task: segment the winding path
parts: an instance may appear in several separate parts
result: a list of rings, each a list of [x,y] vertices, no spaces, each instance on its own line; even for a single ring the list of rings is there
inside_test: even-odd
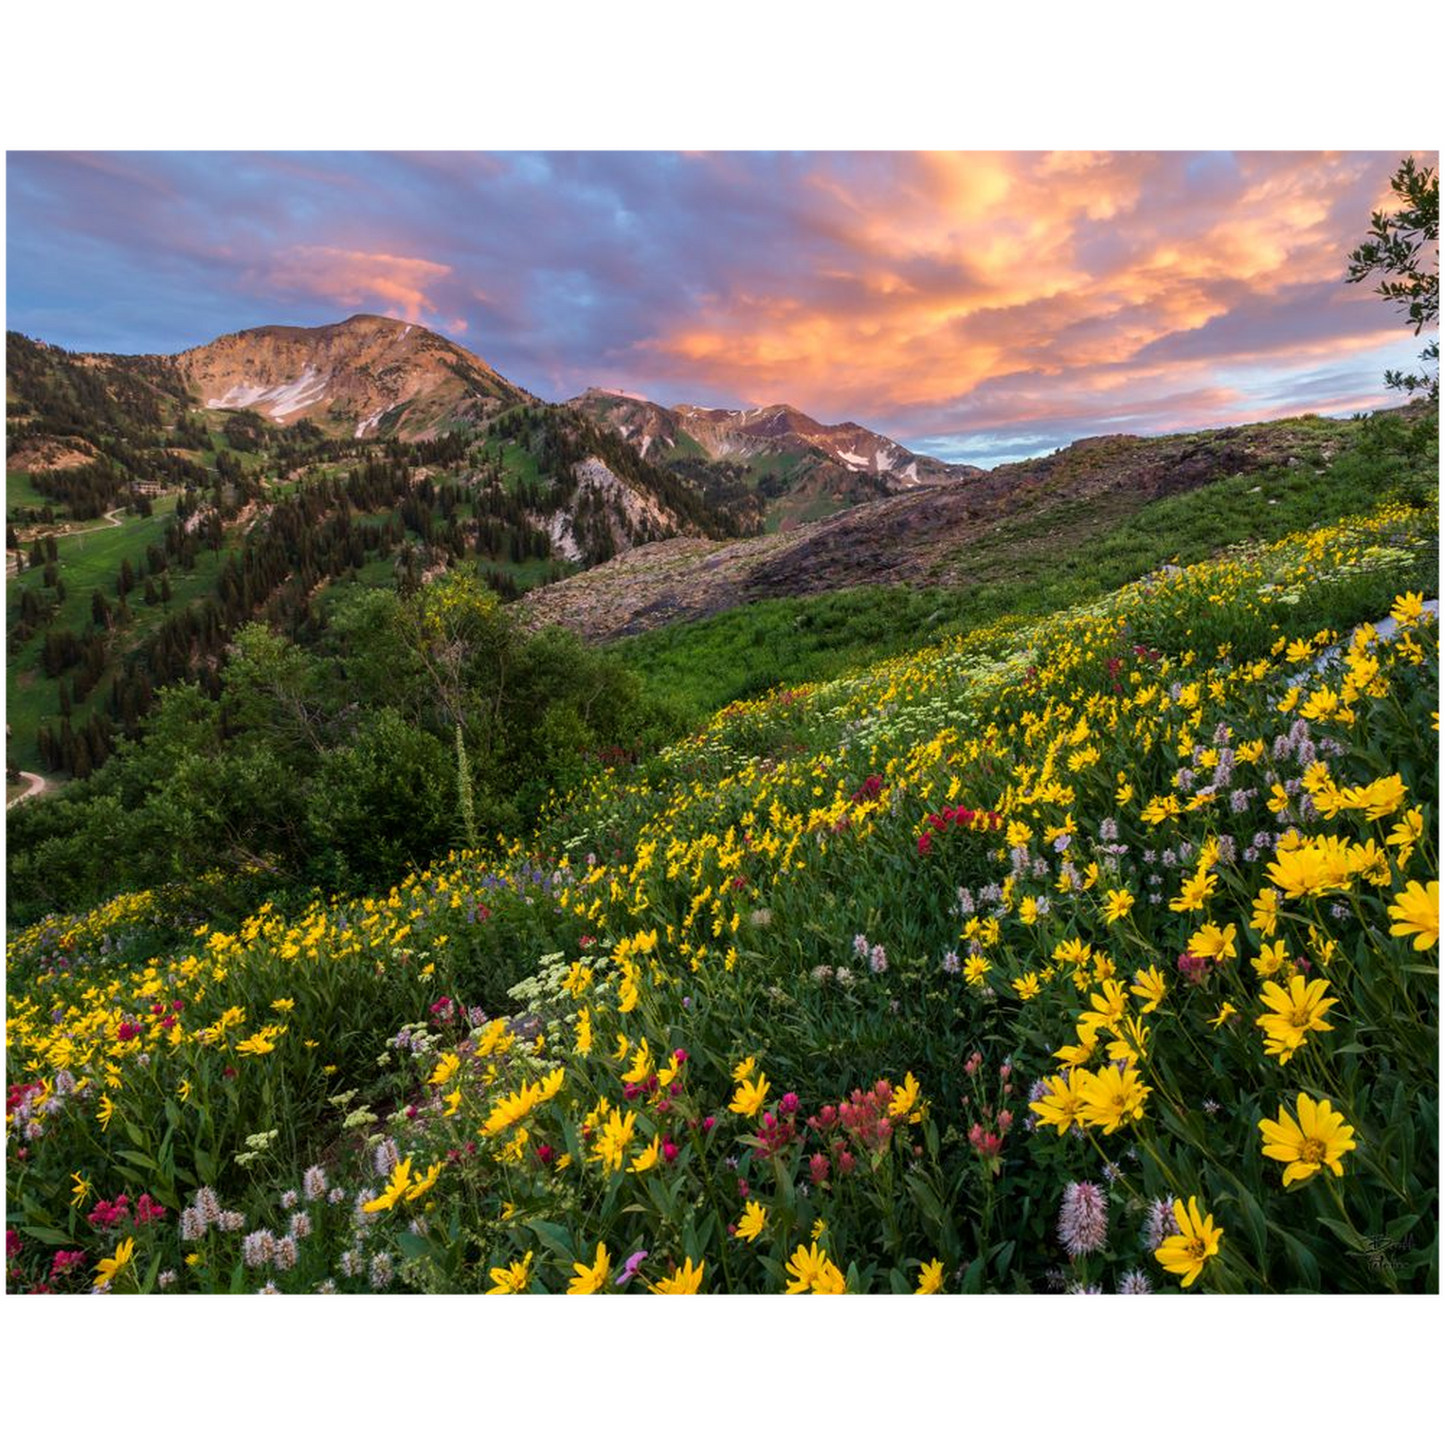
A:
[[[39,795],[44,792],[49,785],[47,779],[40,775],[22,771],[19,776],[27,781],[29,785],[26,791],[7,802],[7,809],[25,800]]]

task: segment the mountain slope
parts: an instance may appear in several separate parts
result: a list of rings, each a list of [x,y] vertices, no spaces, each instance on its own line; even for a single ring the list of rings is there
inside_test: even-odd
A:
[[[479,422],[505,408],[535,400],[469,351],[423,327],[376,316],[358,315],[336,324],[312,328],[268,326],[231,334],[180,354],[174,362],[189,387],[207,409],[249,409],[284,427],[304,418],[331,434],[363,438],[387,434],[419,440],[459,422]]]
[[[969,586],[996,579],[984,573],[991,539],[1001,540],[1001,564],[1015,567],[1025,553],[1045,557],[1065,545],[1077,547],[1148,504],[1235,475],[1265,474],[1310,455],[1325,463],[1357,430],[1359,423],[1304,419],[1160,438],[1116,436],[1087,439],[1041,459],[1001,466],[963,486],[927,486],[873,501],[785,533],[717,545],[681,538],[639,549],[596,570],[530,594],[524,606],[540,621],[563,624],[593,638],[625,637],[673,621],[701,618],[756,599],[812,595],[871,584]]]
[[[683,405],[671,408],[631,394],[592,388],[567,403],[626,439],[647,459],[670,467],[704,486],[730,483],[756,493],[769,530],[786,530],[866,501],[929,484],[965,482],[985,474],[975,467],[944,463],[916,453],[856,423],[823,424],[787,404],[738,411]]]

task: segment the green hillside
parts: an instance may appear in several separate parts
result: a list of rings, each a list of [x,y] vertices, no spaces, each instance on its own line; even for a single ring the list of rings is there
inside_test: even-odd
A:
[[[10,1064],[21,1124],[39,1116],[35,1079],[58,1104],[9,1180],[24,1280],[62,1246],[113,1257],[116,1289],[856,1292],[1438,1289],[1436,618],[1419,601],[1437,546],[1435,495],[1391,501],[1105,589],[1100,575],[1066,608],[990,620],[722,711],[672,747],[581,779],[514,842],[453,853],[366,897],[316,896],[196,921],[201,872],[19,931],[10,942]],[[168,1214],[110,1225],[117,1193],[147,1196]],[[257,654],[272,702],[285,703],[289,663]]]

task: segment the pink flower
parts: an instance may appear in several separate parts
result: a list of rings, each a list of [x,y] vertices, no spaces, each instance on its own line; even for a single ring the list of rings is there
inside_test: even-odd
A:
[[[145,1225],[163,1219],[166,1213],[165,1208],[154,1202],[147,1193],[143,1193],[136,1202],[134,1216],[137,1225]]]
[[[1064,1190],[1058,1222],[1058,1237],[1072,1257],[1093,1253],[1103,1246],[1108,1233],[1108,1202],[1103,1192],[1097,1185],[1086,1182],[1068,1184]]]
[[[648,1257],[648,1251],[639,1251],[630,1256],[625,1263],[623,1268],[616,1277],[615,1283],[619,1286],[629,1283],[636,1275],[642,1264]]]

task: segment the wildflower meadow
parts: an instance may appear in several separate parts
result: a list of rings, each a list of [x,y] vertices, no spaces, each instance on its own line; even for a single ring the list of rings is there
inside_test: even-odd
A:
[[[1437,547],[1434,507],[1395,503],[1184,568],[1166,567],[1102,599],[1043,618],[1003,618],[930,648],[730,707],[658,757],[584,781],[523,838],[451,854],[373,897],[331,896],[221,922],[190,913],[186,895],[160,888],[29,927],[8,942],[7,1281],[10,1290],[71,1292],[876,1293],[1430,1292],[1438,1289],[1438,616],[1427,585]]]

